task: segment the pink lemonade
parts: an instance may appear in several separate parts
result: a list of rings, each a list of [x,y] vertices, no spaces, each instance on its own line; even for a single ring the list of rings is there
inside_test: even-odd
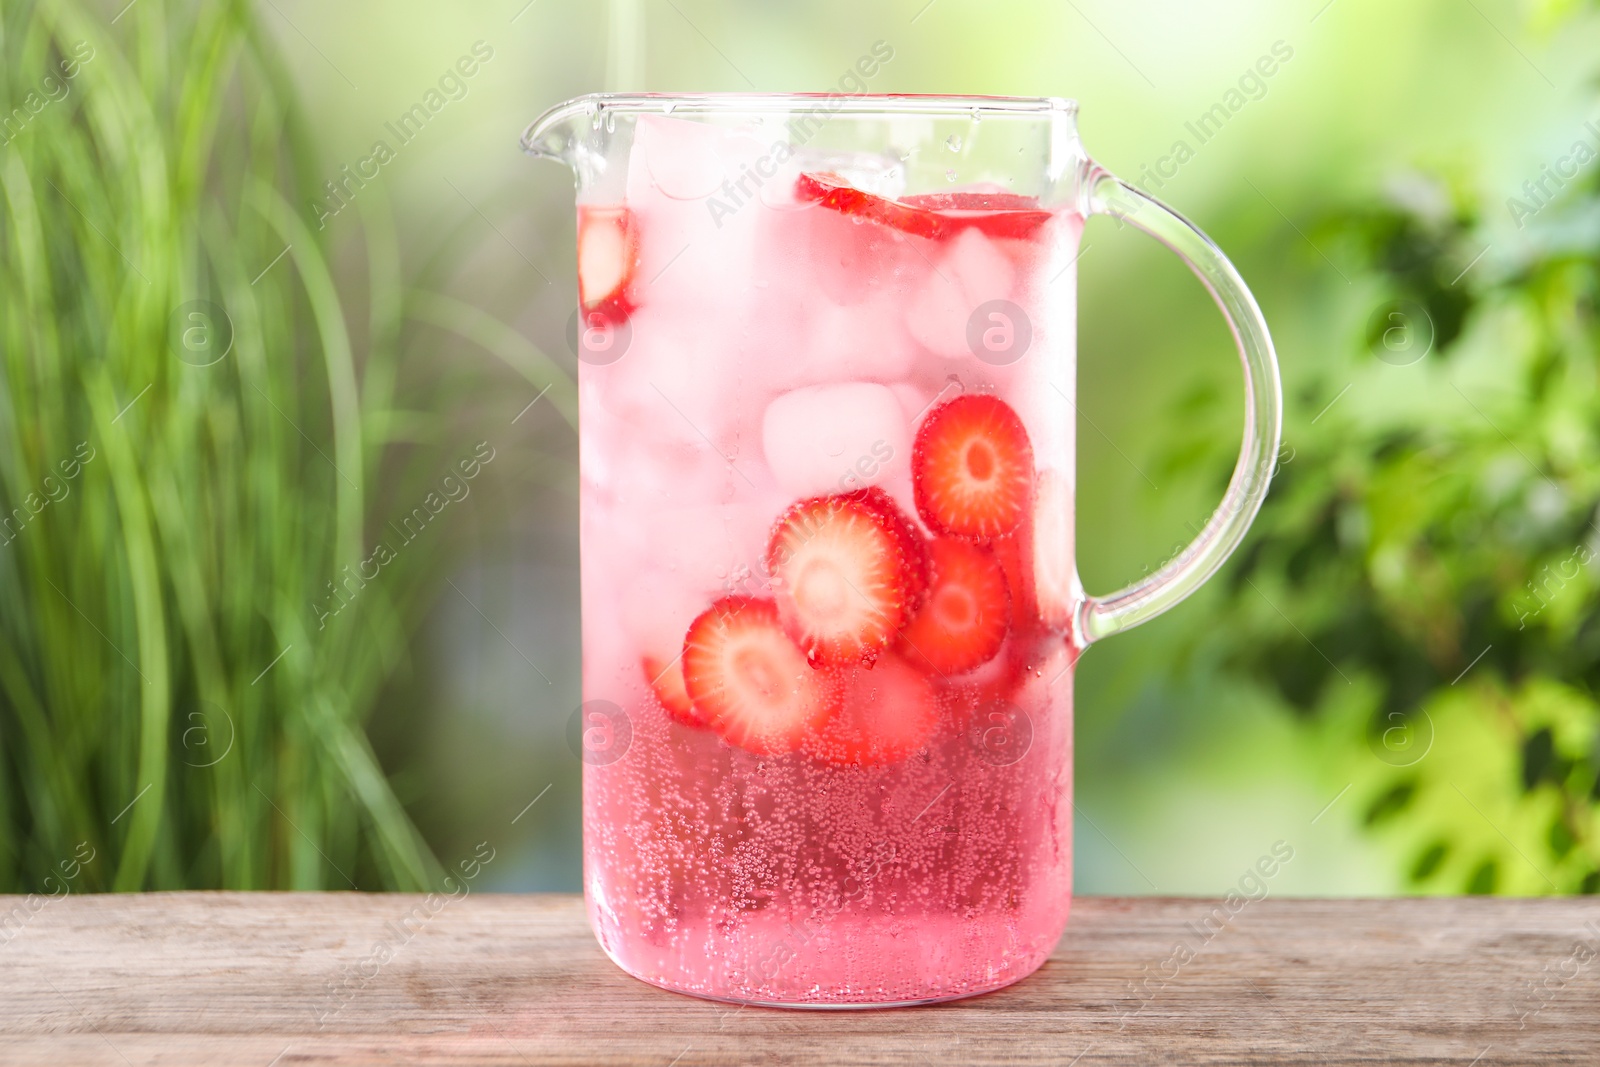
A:
[[[701,997],[790,1006],[890,1005],[965,996],[1013,983],[1041,965],[1064,930],[1071,890],[1072,612],[1080,601],[1073,556],[1075,259],[1083,218],[991,184],[908,196],[894,156],[826,154],[694,120],[641,116],[624,160],[626,180],[581,198],[579,220],[585,888],[594,929],[611,958],[641,980]]]

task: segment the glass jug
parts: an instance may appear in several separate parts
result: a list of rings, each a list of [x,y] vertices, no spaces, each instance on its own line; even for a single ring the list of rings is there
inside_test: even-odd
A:
[[[670,990],[727,1001],[791,1007],[903,1006],[977,994],[1021,980],[1044,962],[1066,926],[1072,886],[1072,670],[1082,648],[1167,610],[1202,584],[1238,545],[1266,493],[1280,433],[1279,379],[1271,339],[1255,301],[1225,256],[1186,219],[1095,165],[1080,146],[1073,103],[1062,99],[745,94],[588,96],[552,108],[523,135],[529,153],[569,164],[577,174],[579,300],[567,336],[579,360],[583,701],[570,726],[584,761],[585,898],[599,944],[627,973]],[[1207,285],[1232,329],[1244,367],[1243,449],[1224,500],[1194,542],[1148,578],[1107,597],[1083,593],[1074,559],[1075,261],[1086,216],[1109,213],[1171,247]]]

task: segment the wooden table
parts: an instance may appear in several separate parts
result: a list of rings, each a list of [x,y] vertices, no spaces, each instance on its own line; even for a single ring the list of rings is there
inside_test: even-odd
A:
[[[182,893],[67,897],[42,903],[0,896],[0,1064],[77,1065],[472,1063],[518,1065],[566,1063],[671,1065],[771,1063],[1150,1064],[1600,1064],[1600,901],[1589,899],[1264,900],[1247,905],[1191,962],[1168,963],[1187,923],[1200,923],[1216,903],[1192,899],[1083,899],[1076,902],[1069,931],[1041,972],[1005,991],[960,1002],[909,1010],[809,1013],[730,1007],[662,992],[623,975],[597,949],[577,897],[472,895],[445,907],[402,942],[393,927],[421,898],[391,895]],[[379,966],[371,952],[379,940],[401,944],[392,960]]]

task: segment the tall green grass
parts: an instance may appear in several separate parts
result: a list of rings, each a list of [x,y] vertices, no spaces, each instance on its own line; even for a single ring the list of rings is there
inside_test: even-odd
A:
[[[571,386],[541,355],[458,303],[404,292],[394,234],[381,210],[364,213],[366,293],[342,300],[324,247],[303,212],[317,175],[287,82],[247,3],[141,1],[117,19],[71,0],[0,1],[0,76],[9,112],[87,44],[94,58],[0,150],[0,699],[0,891],[33,891],[86,841],[96,851],[75,888],[412,888],[436,883],[439,868],[392,792],[362,730],[384,684],[405,661],[408,636],[440,575],[449,538],[424,536],[405,548],[335,618],[319,618],[343,567],[365,558],[386,513],[406,510],[468,450],[451,441],[449,416],[405,410],[399,351],[408,314],[497,346],[571,415]],[[223,310],[192,320],[193,301]]]

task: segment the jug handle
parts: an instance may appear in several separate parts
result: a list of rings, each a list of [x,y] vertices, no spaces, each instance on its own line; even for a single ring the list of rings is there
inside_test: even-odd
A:
[[[1083,593],[1075,613],[1073,635],[1079,648],[1152,619],[1186,598],[1210,578],[1240,544],[1265,497],[1278,455],[1282,414],[1279,368],[1269,330],[1255,299],[1230,261],[1198,227],[1159,201],[1088,161],[1081,182],[1083,214],[1108,214],[1156,238],[1183,259],[1209,290],[1232,331],[1243,367],[1245,401],[1242,449],[1223,500],[1195,539],[1152,575],[1102,598]]]

